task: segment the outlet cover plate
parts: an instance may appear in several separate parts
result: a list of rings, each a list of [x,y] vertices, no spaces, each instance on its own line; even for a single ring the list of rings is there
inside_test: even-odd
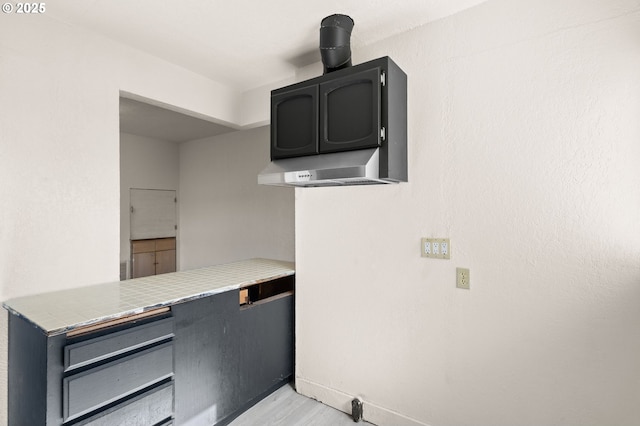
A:
[[[423,257],[441,259],[450,259],[451,251],[451,246],[449,238],[421,238],[421,256]]]
[[[465,268],[458,268],[460,267],[456,268],[456,286],[457,288],[466,289],[470,290],[470,273],[469,269]]]

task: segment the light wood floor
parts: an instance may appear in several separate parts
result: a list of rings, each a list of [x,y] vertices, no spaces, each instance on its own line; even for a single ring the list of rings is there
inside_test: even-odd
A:
[[[353,426],[363,426],[372,424],[362,421],[356,424],[350,415],[299,394],[288,384],[279,389],[264,399],[230,423],[230,426]]]

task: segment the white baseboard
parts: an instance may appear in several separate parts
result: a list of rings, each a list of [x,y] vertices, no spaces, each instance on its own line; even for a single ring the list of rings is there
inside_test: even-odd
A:
[[[363,403],[363,419],[368,422],[380,426],[430,426],[427,424],[408,417],[389,409],[376,405],[357,395],[349,395],[338,390],[332,389],[296,376],[295,383],[296,391],[305,396],[309,397],[351,415],[351,401],[357,397],[361,399]]]

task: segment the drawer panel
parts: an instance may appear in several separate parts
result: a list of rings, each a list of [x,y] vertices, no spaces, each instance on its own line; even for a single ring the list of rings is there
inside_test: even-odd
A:
[[[173,350],[172,341],[163,344],[80,373],[67,377],[63,379],[63,417],[64,421],[76,418],[138,391],[173,375]]]
[[[73,426],[130,426],[155,425],[162,421],[171,417],[173,413],[173,382],[170,382],[153,389],[126,402],[76,424]],[[166,425],[171,424],[171,420],[169,420]]]
[[[132,253],[135,254],[135,253],[154,252],[156,249],[156,240],[136,240],[132,242]]]
[[[64,350],[64,363],[65,371],[67,371],[131,351],[159,341],[173,337],[173,317],[160,320],[103,336],[74,344],[66,346]]]
[[[156,242],[155,247],[156,251],[171,250],[175,250],[176,248],[176,239],[174,238],[165,238],[163,239],[159,239],[155,240]]]

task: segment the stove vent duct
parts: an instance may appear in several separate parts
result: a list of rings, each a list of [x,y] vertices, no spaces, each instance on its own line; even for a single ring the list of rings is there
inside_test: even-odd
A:
[[[321,21],[320,34],[320,51],[322,60],[324,67],[324,74],[351,66],[351,59],[350,38],[354,23],[353,19],[347,15],[335,14],[325,18]]]

